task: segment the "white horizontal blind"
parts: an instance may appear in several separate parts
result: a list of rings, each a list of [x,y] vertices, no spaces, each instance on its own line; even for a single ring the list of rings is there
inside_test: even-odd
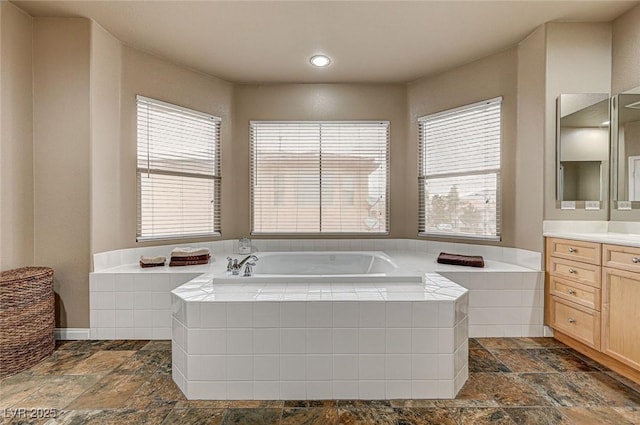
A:
[[[418,120],[419,132],[419,234],[499,240],[501,233],[501,192],[500,188],[501,154],[501,109],[502,97],[466,106],[423,117]]]
[[[178,106],[137,95],[137,183],[138,193],[137,216],[137,240],[162,239],[202,236],[220,234],[220,118]]]
[[[383,234],[388,232],[389,122],[372,121],[346,122],[319,122],[297,121],[284,122],[266,121],[251,121],[250,126],[251,148],[251,202],[252,234],[307,234],[321,233],[326,234],[353,233]]]

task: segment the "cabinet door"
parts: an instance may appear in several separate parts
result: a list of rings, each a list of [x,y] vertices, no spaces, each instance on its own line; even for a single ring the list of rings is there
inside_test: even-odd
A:
[[[640,369],[640,274],[615,269],[603,268],[602,303],[602,341],[601,348],[603,352],[635,368]]]

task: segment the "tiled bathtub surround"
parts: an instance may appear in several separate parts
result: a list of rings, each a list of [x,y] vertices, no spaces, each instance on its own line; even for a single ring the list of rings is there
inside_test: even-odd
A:
[[[425,283],[377,284],[244,284],[240,289],[235,285],[213,285],[205,279],[197,279],[173,291],[173,378],[189,399],[366,399],[453,398],[468,377],[467,290],[436,274],[426,274]]]
[[[261,251],[364,250],[381,250],[391,255],[405,271],[437,272],[470,290],[469,332],[471,336],[482,337],[511,336],[535,337],[543,335],[542,313],[543,277],[540,271],[540,253],[509,248],[401,239],[343,239],[339,240],[254,240],[253,244],[258,256]],[[118,338],[138,338],[161,339],[170,337],[171,309],[169,291],[198,276],[209,277],[224,272],[227,254],[239,259],[236,253],[237,241],[217,241],[193,245],[209,247],[215,257],[210,265],[184,267],[141,269],[137,264],[140,255],[167,255],[176,245],[119,250],[94,255],[95,272],[90,275],[91,338],[105,339]],[[436,264],[435,259],[440,251],[484,255],[487,266],[483,269]]]

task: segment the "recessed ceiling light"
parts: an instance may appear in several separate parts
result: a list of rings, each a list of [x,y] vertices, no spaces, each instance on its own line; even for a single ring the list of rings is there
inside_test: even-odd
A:
[[[331,63],[331,59],[327,56],[323,55],[315,55],[310,58],[310,62],[313,66],[320,67],[325,67],[327,66]]]

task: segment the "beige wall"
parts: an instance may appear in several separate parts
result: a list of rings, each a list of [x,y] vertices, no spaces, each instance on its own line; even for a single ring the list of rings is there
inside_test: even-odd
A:
[[[121,186],[117,177],[121,171],[120,162],[120,100],[122,65],[121,43],[96,23],[91,21],[90,71],[91,97],[91,145],[90,149],[91,163],[91,186],[90,190],[91,206],[91,252],[101,252],[119,248],[118,232],[113,230],[121,226],[121,213],[120,202]]]
[[[0,63],[2,64],[0,74],[0,137],[1,141],[0,154],[0,270],[4,270],[33,265],[33,196],[33,137],[32,122],[33,118],[32,95],[32,18],[10,3],[3,1],[0,4]]]
[[[407,221],[407,213],[416,207],[406,197],[405,171],[407,167],[405,153],[407,139],[406,130],[406,91],[404,85],[330,84],[282,84],[278,85],[239,85],[235,87],[234,106],[233,148],[231,152],[231,163],[225,161],[224,165],[233,176],[231,185],[223,183],[223,188],[232,191],[233,196],[225,198],[233,203],[233,220],[228,216],[223,216],[223,230],[225,239],[249,235],[250,229],[249,194],[249,120],[390,120],[390,237],[407,237],[417,233],[417,222]]]
[[[503,52],[454,69],[435,76],[422,79],[408,85],[409,126],[407,147],[405,153],[405,185],[407,193],[406,210],[407,221],[412,225],[412,232],[404,235],[413,238],[417,233],[418,186],[417,181],[417,118],[429,114],[503,95],[502,146],[502,236],[501,246],[514,246],[515,232],[514,198],[515,194],[515,164],[513,160],[516,150],[517,86],[517,50],[513,48]]]
[[[232,114],[232,100],[233,86],[229,83],[211,76],[187,69],[145,53],[125,46],[122,57],[121,126],[120,165],[118,170],[113,170],[112,179],[120,191],[118,224],[112,230],[115,234],[112,240],[113,248],[121,248],[152,245],[154,242],[136,243],[136,94],[161,100],[215,115],[222,119],[221,135],[222,143],[222,215],[223,237],[229,236],[225,229],[236,215],[232,205],[235,194],[229,189],[238,173],[229,164],[232,149],[231,132],[233,123]],[[167,244],[166,240],[154,244]],[[102,223],[94,223],[95,227]]]
[[[83,19],[36,18],[34,22],[34,70],[33,75],[34,97],[34,128],[35,250],[34,257],[35,263],[54,267],[55,279],[57,327],[87,327],[89,323],[88,298],[88,275],[90,268],[90,186],[90,21]]]
[[[546,26],[540,26],[518,45],[518,110],[515,165],[516,169],[515,190],[515,200],[514,247],[538,251],[542,251],[543,247],[542,227],[543,217],[543,175],[541,171],[544,167],[544,127],[546,48]]]
[[[598,211],[574,210],[562,210],[556,207],[556,98],[563,93],[609,93],[611,78],[611,25],[607,23],[548,23],[546,27],[546,46],[545,131],[544,202],[545,210],[544,219],[549,220],[608,220],[608,202],[604,202],[606,207]]]
[[[617,94],[640,86],[640,4],[617,19],[613,22],[612,31],[612,64],[611,93]]]
[[[637,94],[640,86],[640,4],[613,22],[612,39],[612,70],[611,93],[616,94],[633,89]],[[612,208],[610,220],[635,221],[640,221],[640,210],[624,211],[619,211]],[[627,173],[624,172],[625,164],[622,163],[618,174],[623,176]]]

